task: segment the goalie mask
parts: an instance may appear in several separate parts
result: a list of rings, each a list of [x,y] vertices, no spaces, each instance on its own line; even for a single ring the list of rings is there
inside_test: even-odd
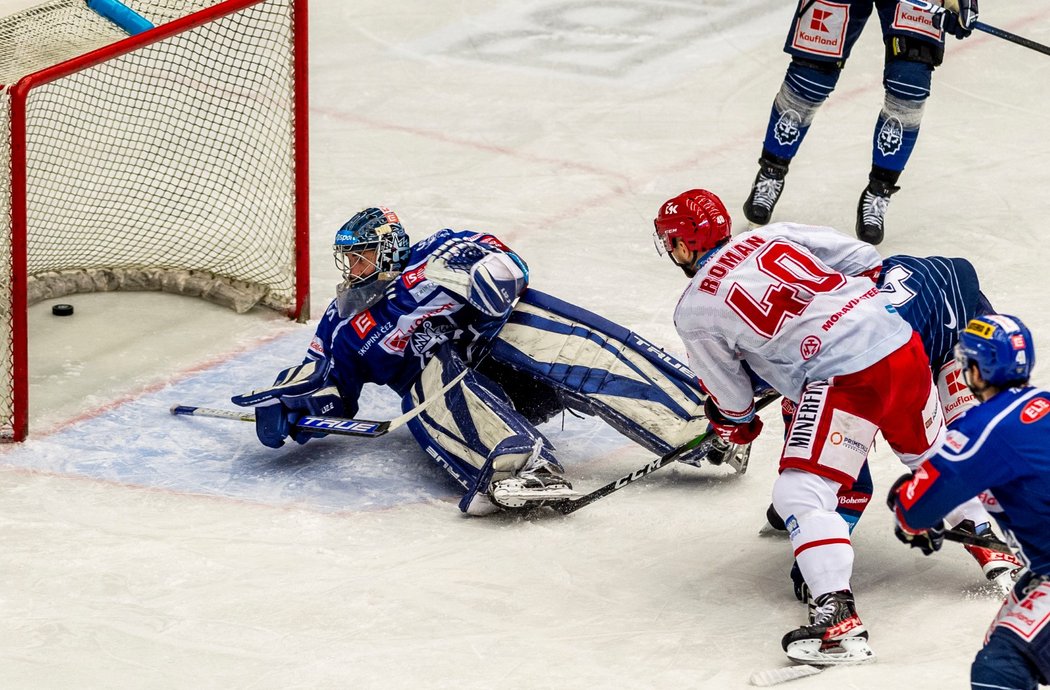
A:
[[[386,207],[374,207],[360,211],[342,226],[336,233],[333,248],[336,265],[343,277],[343,282],[338,285],[336,302],[340,318],[347,318],[370,307],[381,298],[386,288],[402,272],[410,252],[409,238],[395,213]]]
[[[654,221],[654,239],[658,253],[670,255],[677,264],[678,260],[674,255],[676,241],[680,242],[691,252],[705,253],[727,240],[731,234],[731,218],[721,200],[708,190],[695,189],[683,193],[669,200],[662,205]]]

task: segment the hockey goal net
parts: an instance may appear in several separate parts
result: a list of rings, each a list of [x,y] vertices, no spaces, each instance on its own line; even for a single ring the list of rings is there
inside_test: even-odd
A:
[[[106,290],[161,290],[205,298],[244,312],[259,304],[304,321],[308,316],[306,25],[305,0],[128,0],[124,2],[156,27],[130,37],[86,7],[84,0],[54,0],[0,20],[0,161],[6,162],[0,185],[0,323],[0,439],[21,441],[28,431],[27,307],[34,302],[73,293]]]

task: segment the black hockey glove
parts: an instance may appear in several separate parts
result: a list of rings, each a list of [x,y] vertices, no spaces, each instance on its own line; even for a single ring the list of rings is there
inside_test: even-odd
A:
[[[933,15],[934,27],[941,28],[947,33],[952,34],[958,39],[962,39],[971,35],[974,25],[978,18],[978,0],[948,0],[943,4],[947,11]]]
[[[907,525],[902,518],[899,509],[899,491],[903,485],[911,480],[913,475],[909,473],[903,475],[895,481],[888,494],[887,503],[894,515],[895,523],[895,536],[902,542],[913,548],[919,548],[924,555],[930,555],[941,548],[944,541],[946,528],[943,521],[933,527],[918,530]]]

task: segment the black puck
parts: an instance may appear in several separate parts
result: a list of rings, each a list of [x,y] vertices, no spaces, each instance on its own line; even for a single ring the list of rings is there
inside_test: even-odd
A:
[[[69,304],[57,304],[52,307],[52,314],[58,316],[71,316],[74,312],[74,307]]]

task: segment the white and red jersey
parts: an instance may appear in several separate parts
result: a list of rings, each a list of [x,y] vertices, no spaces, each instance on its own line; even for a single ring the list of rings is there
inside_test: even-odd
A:
[[[806,383],[857,372],[881,360],[908,342],[913,331],[869,278],[858,275],[881,264],[881,257],[871,245],[843,235],[832,228],[791,223],[773,223],[733,238],[707,258],[680,299],[675,314],[675,325],[687,348],[689,364],[722,411],[732,419],[747,419],[753,412],[753,392],[741,360],[784,396],[797,401]]]

